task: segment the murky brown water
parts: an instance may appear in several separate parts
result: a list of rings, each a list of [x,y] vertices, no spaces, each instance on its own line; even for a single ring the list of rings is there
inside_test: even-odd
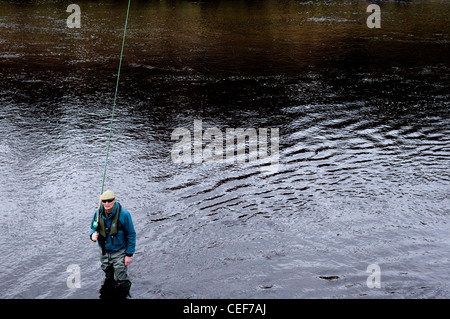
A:
[[[132,213],[138,235],[137,251],[129,270],[133,281],[132,298],[449,298],[449,142],[449,1],[383,1],[380,30],[366,27],[368,1],[132,1],[130,10],[105,188],[114,189],[122,205]],[[89,241],[89,225],[99,195],[126,11],[127,1],[72,1],[81,7],[81,29],[67,28],[67,4],[56,1],[0,1],[0,195],[2,202],[0,246],[0,298],[97,298],[103,275],[99,267],[97,246]],[[227,128],[279,128],[279,167],[265,175],[260,161],[245,163],[175,163],[170,155],[176,142],[170,138],[176,127],[194,131],[194,120],[202,120],[203,129],[216,128],[225,134]],[[373,263],[381,267],[381,288],[368,289],[366,268]],[[81,288],[67,288],[68,265],[80,266]]]

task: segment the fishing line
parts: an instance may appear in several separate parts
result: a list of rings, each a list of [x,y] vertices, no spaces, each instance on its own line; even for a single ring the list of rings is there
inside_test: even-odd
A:
[[[120,58],[117,77],[116,86],[115,90],[113,106],[111,119],[110,122],[109,136],[108,139],[106,156],[103,175],[101,189],[101,193],[99,194],[103,194],[105,178],[110,147],[111,138],[112,132],[112,128],[116,104],[120,74],[121,67],[124,47],[126,33],[128,17],[129,15],[130,4],[131,0],[129,0],[128,3],[126,18],[124,29]],[[100,212],[101,203],[101,199],[99,202],[98,212]],[[99,213],[97,215],[97,225],[94,226],[98,226]]]
[[[126,32],[128,18],[130,5],[131,0],[129,0],[128,5],[126,18],[123,37],[122,45],[121,49],[119,65],[117,78],[115,91],[114,98],[112,114],[110,124],[109,136],[108,139],[107,150],[104,169],[102,181],[101,194],[103,193],[105,177],[106,175],[106,171],[109,153],[111,138],[112,132],[112,128],[114,116],[116,106],[116,102],[118,90],[119,80],[123,54]]]

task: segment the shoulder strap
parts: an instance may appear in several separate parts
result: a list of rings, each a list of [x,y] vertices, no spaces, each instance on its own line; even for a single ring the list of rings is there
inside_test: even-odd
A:
[[[106,237],[106,229],[105,222],[102,216],[102,206],[103,208],[102,204],[101,206],[97,212],[98,215],[99,213],[99,216],[98,221],[99,219],[98,227],[98,231],[101,236]]]
[[[119,217],[121,210],[121,206],[119,202],[116,214],[114,215],[111,223],[110,234],[112,235],[116,235],[118,232]]]

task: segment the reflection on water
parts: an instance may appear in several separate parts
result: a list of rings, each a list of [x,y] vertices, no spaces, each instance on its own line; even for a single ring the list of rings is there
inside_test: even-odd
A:
[[[382,29],[368,29],[366,23],[368,1],[132,1],[105,188],[114,189],[123,205],[132,212],[138,234],[137,252],[130,270],[133,298],[199,298],[448,297],[448,277],[449,137],[449,4],[445,1],[390,1],[382,3]],[[68,29],[66,6],[54,1],[0,1],[0,137],[0,195],[3,201],[0,271],[0,296],[7,298],[95,298],[103,276],[98,264],[97,247],[88,240],[89,224],[100,188],[127,2],[105,1],[81,1],[81,29]],[[279,128],[280,168],[271,174],[262,174],[259,163],[174,163],[169,155],[175,142],[170,139],[174,128],[185,127],[192,131],[194,120],[202,120],[204,130],[211,128]],[[381,289],[368,289],[366,268],[371,264],[381,265]],[[67,289],[68,265],[80,265],[82,282],[79,289]]]

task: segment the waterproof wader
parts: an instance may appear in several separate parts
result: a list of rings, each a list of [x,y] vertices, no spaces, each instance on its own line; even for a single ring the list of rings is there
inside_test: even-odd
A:
[[[103,285],[100,290],[101,298],[114,298],[112,297],[124,298],[128,297],[131,286],[131,282],[128,276],[127,272],[127,268],[124,263],[125,253],[125,248],[113,253],[100,254],[101,267],[105,274],[105,281]]]

